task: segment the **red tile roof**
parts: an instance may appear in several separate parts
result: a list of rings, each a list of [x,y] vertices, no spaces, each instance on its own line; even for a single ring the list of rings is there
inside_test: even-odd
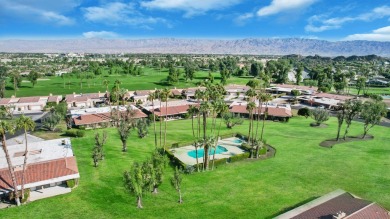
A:
[[[34,103],[39,102],[40,98],[41,97],[21,97],[18,102],[19,103]]]
[[[83,125],[96,124],[100,123],[107,122],[111,121],[111,113],[98,113],[94,114],[90,114],[82,115],[73,119],[74,123],[76,126]],[[141,111],[137,109],[135,112],[134,118],[146,118],[147,116],[146,114]],[[121,112],[122,114],[126,112]]]
[[[139,91],[135,91],[135,95],[138,96],[146,96],[150,94],[150,91],[148,90],[137,90]]]
[[[372,204],[366,207],[347,217],[345,218],[348,219],[390,219],[390,213],[386,210],[377,204],[376,203],[372,203]]]
[[[189,109],[189,105],[181,105],[179,106],[171,106],[167,108],[166,107],[158,108],[155,109],[154,112],[157,116],[176,115],[187,113],[188,109]]]
[[[30,164],[26,170],[25,175],[25,182],[26,184],[38,182],[55,178],[76,174],[78,173],[77,163],[75,157],[69,157],[48,161],[38,163]],[[0,189],[11,189],[12,181],[9,172],[8,168],[0,169]],[[18,185],[22,184],[21,183],[22,175],[22,171],[15,171],[15,173]]]
[[[268,115],[278,117],[292,117],[292,115],[291,110],[286,108],[268,107]],[[234,105],[228,110],[233,113],[249,114],[249,113],[246,109],[246,105]],[[266,110],[265,107],[262,107],[261,112],[261,114],[264,114],[265,110]],[[256,116],[258,108],[255,109],[257,110],[254,113]]]
[[[332,218],[332,216],[341,211],[347,214],[347,216],[371,204],[371,202],[364,200],[355,198],[349,193],[345,193],[310,209],[292,218],[293,219],[302,219],[325,218]]]
[[[0,100],[0,104],[4,105],[9,103],[11,99],[12,98],[3,98],[1,99]]]

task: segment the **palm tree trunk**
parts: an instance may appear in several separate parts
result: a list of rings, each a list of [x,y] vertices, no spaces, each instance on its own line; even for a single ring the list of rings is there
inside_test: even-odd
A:
[[[25,128],[24,132],[25,130],[24,136],[25,134],[25,151],[24,156],[25,154],[24,160],[22,173],[21,188],[21,197],[23,200],[24,196],[24,192],[25,176],[25,171],[27,168],[28,151],[27,133],[26,129]]]
[[[198,151],[198,147],[197,142],[195,142],[195,146],[196,156],[197,172],[201,171],[199,170],[199,166]]]
[[[203,112],[203,131],[204,147],[204,167],[207,171],[208,165],[208,147],[206,143],[206,138],[207,122],[207,112]]]
[[[155,146],[156,149],[157,147],[157,139],[156,126],[155,113],[154,106],[154,102],[152,98],[152,105],[153,117],[154,131]]]
[[[122,140],[122,150],[123,152],[127,152],[127,141],[126,140]]]
[[[12,162],[9,155],[8,149],[6,145],[6,138],[5,134],[2,134],[2,142],[3,148],[6,158],[9,170],[11,176],[12,182],[14,189],[14,195],[17,206],[20,206],[19,192],[18,191],[16,178],[12,163]]]
[[[261,135],[260,139],[262,140],[263,139],[263,135],[265,126],[265,122],[266,116],[268,110],[267,109],[268,103],[266,103],[266,106],[263,118],[263,122],[262,127]]]
[[[162,148],[162,120],[163,116],[162,116],[161,101],[162,101],[160,96],[160,118],[159,116],[160,122],[160,137],[159,135],[160,139],[160,148]]]
[[[222,123],[222,119],[220,119],[219,127],[218,129],[218,133],[216,139],[214,150],[212,164],[212,170],[214,170],[215,158],[216,151],[218,144],[219,137],[221,125]]]
[[[164,138],[164,149],[166,146],[166,138],[167,124],[167,115],[168,117],[167,103],[168,97],[166,100],[166,108],[165,123]]]

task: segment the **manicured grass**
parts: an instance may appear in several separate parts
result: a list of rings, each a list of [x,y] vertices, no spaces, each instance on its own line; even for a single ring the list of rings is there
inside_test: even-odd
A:
[[[117,80],[121,81],[120,87],[130,90],[142,90],[168,87],[173,88],[175,87],[180,88],[192,87],[196,86],[196,83],[207,78],[209,72],[201,71],[196,72],[194,80],[185,82],[183,78],[183,74],[181,75],[181,79],[175,86],[166,85],[163,81],[168,77],[168,70],[163,70],[161,71],[150,68],[144,68],[144,74],[140,76],[122,75],[109,75],[106,72],[92,80],[83,79],[82,90],[80,84],[80,79],[73,77],[69,79],[65,77],[65,87],[64,84],[64,79],[58,76],[54,76],[41,78],[33,88],[32,85],[26,78],[23,78],[24,81],[19,89],[16,93],[17,97],[26,96],[42,96],[51,94],[56,95],[61,95],[74,93],[80,93],[105,92],[106,88],[101,82],[105,79],[110,80],[109,89],[110,89],[114,86],[114,82]],[[243,78],[231,77],[228,81],[228,83],[241,84],[245,84],[251,79],[247,78]],[[13,85],[9,82],[7,85],[6,96],[9,97],[14,94]],[[215,79],[215,83],[220,81],[220,73],[212,73]]]
[[[77,158],[81,178],[79,187],[70,194],[34,202],[18,208],[0,210],[0,218],[165,218],[269,218],[282,211],[303,201],[320,196],[339,188],[346,190],[363,198],[377,202],[390,210],[390,154],[388,128],[377,126],[369,132],[376,137],[371,141],[343,143],[331,149],[318,146],[321,141],[336,137],[336,118],[332,118],[327,122],[328,128],[311,128],[309,124],[312,120],[294,116],[288,123],[266,122],[265,136],[268,142],[277,149],[276,157],[266,160],[247,160],[222,166],[213,171],[184,176],[182,188],[184,203],[179,206],[177,194],[168,182],[172,172],[172,167],[167,168],[165,179],[157,196],[149,195],[144,197],[142,210],[136,209],[136,198],[126,193],[122,185],[122,173],[130,167],[132,162],[146,160],[154,149],[152,133],[144,139],[138,139],[133,132],[127,153],[121,153],[121,144],[115,129],[107,129],[109,137],[105,150],[106,158],[97,169],[92,166],[91,150],[94,143],[93,138],[94,132],[103,130],[89,130],[84,138],[72,139],[73,148]],[[168,122],[168,143],[187,142],[191,139],[191,120],[182,120]],[[222,129],[221,133],[238,132],[246,133],[248,123],[246,120],[243,125],[234,127],[233,130]],[[361,123],[352,123],[350,134],[354,136],[361,134],[363,129]]]
[[[367,91],[367,92],[371,94],[386,95],[390,95],[390,87],[369,87]],[[354,94],[357,95],[357,93],[358,93],[356,88],[352,88],[351,86],[350,90],[350,94]],[[362,89],[360,92],[360,95],[364,94],[363,93]]]

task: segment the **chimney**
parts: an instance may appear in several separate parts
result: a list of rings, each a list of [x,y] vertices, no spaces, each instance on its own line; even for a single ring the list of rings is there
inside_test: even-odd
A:
[[[341,219],[346,217],[346,213],[341,211],[337,212],[334,216],[333,214],[333,219]]]

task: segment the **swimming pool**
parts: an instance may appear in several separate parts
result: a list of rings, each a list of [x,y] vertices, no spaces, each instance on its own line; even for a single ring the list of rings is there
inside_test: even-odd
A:
[[[382,98],[385,99],[390,99],[390,95],[383,95]]]
[[[231,142],[236,143],[238,143],[239,144],[244,142],[240,139],[235,139]]]
[[[215,153],[218,154],[219,154],[229,151],[226,148],[220,145],[218,145]],[[193,150],[188,152],[188,155],[193,158],[196,158],[196,150]],[[204,149],[202,148],[203,149],[198,149],[198,158],[200,158],[204,156]],[[214,148],[211,148],[208,153],[209,155],[213,155],[214,153]]]

